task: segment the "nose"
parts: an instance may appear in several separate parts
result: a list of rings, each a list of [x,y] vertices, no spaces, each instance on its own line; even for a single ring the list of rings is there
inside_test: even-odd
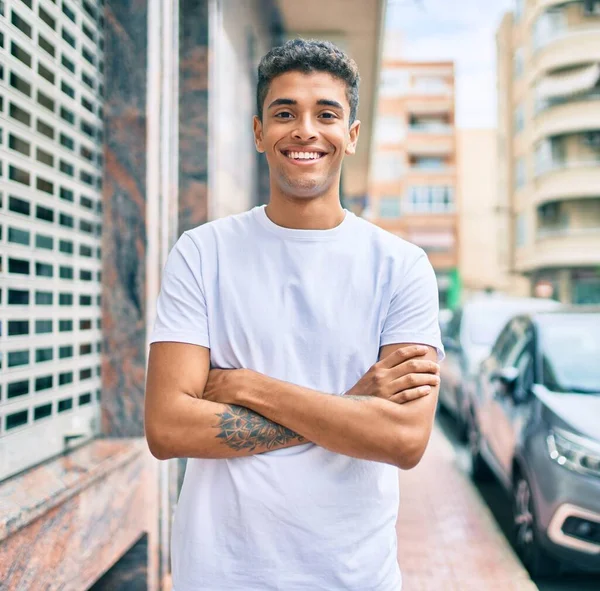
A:
[[[297,120],[297,125],[292,133],[293,138],[297,140],[307,142],[316,139],[316,131],[311,117],[308,113],[305,117],[299,117]]]

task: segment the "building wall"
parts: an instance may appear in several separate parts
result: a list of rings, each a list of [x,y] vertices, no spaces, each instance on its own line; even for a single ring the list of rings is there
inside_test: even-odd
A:
[[[382,64],[382,76],[370,177],[370,189],[368,211],[369,218],[382,227],[425,249],[437,273],[442,307],[452,307],[458,303],[460,280],[457,270],[459,262],[459,238],[457,220],[458,209],[456,140],[454,114],[454,65],[450,62],[431,63],[419,62],[387,61]]]
[[[506,181],[502,186],[509,203],[506,219],[512,227],[508,260],[511,271],[524,277],[530,284],[529,291],[534,291],[536,283],[550,281],[555,287],[555,296],[566,302],[600,302],[600,225],[596,216],[600,206],[600,95],[596,89],[598,80],[589,78],[587,83],[575,85],[573,76],[593,67],[600,58],[600,15],[586,14],[583,0],[566,3],[533,0],[521,3],[522,14],[505,16],[497,35],[499,84],[499,141],[506,148],[499,153],[499,168]],[[562,91],[549,91],[550,85],[557,86],[560,80]]]

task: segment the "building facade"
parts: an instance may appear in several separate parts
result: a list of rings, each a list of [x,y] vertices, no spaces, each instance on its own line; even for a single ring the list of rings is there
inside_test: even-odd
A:
[[[382,65],[381,83],[371,167],[368,212],[370,219],[382,227],[422,247],[427,253],[437,274],[441,308],[453,308],[460,299],[459,253],[459,240],[457,218],[457,169],[454,90],[454,67],[452,62],[429,63],[425,62],[385,61]]]
[[[511,241],[502,261],[511,273],[524,276],[528,283],[526,291],[551,290],[554,297],[570,304],[600,303],[600,2],[596,0],[519,0],[515,12],[506,15],[497,33],[499,110],[498,151],[500,178],[498,199],[505,213],[504,220]]]

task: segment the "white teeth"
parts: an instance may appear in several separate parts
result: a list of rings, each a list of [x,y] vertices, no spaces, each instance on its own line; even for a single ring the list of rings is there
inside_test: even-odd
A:
[[[318,159],[321,157],[321,153],[311,152],[288,152],[287,155],[289,158],[296,159]]]

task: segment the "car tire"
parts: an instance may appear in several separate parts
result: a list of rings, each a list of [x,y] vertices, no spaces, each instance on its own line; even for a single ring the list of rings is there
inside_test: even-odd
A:
[[[539,543],[539,535],[536,521],[531,488],[528,481],[521,473],[517,472],[514,479],[512,502],[512,507],[515,547],[517,554],[530,574],[534,578],[546,578],[559,574],[561,567],[560,562],[544,550]]]
[[[492,471],[484,459],[481,454],[481,436],[475,418],[471,412],[467,418],[468,426],[468,442],[471,458],[471,477],[476,482],[486,482],[492,480]]]

